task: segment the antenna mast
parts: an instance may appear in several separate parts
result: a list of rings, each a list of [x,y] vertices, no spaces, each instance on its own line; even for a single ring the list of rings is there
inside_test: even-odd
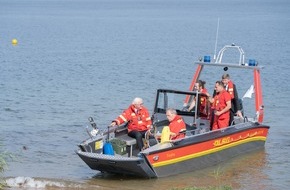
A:
[[[219,17],[218,19],[217,27],[216,36],[215,47],[214,56],[214,60],[216,60],[216,56],[217,46],[218,37],[219,27]]]

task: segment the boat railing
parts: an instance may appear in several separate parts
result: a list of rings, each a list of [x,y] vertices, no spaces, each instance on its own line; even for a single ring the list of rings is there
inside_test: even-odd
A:
[[[215,63],[219,63],[220,64],[222,63],[222,59],[225,51],[231,49],[237,49],[239,51],[240,55],[239,61],[239,65],[245,65],[245,54],[243,50],[240,46],[237,46],[233,44],[231,45],[227,45],[222,48],[219,52],[216,61],[215,59]]]

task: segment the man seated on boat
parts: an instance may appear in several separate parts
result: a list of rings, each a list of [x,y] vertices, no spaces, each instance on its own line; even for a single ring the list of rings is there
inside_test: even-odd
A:
[[[215,85],[215,89],[216,93],[214,97],[209,97],[209,100],[212,104],[213,115],[213,119],[212,130],[215,130],[225,128],[229,126],[230,114],[231,102],[231,98],[230,94],[226,91],[222,82],[221,81],[217,81]]]
[[[229,125],[231,125],[235,115],[242,118],[243,116],[241,112],[240,104],[238,96],[238,92],[237,91],[236,86],[230,79],[230,75],[228,74],[223,74],[222,77],[222,82],[224,85],[226,91],[229,92],[229,93],[231,97],[231,103],[230,116]]]
[[[133,101],[131,105],[125,110],[124,110],[122,114],[118,116],[115,120],[112,121],[111,126],[120,125],[124,123],[128,122],[128,136],[129,136],[136,139],[139,150],[141,150],[146,147],[144,147],[143,140],[142,138],[145,138],[145,135],[147,131],[151,129],[152,125],[151,117],[150,116],[149,112],[146,107],[143,106],[143,102],[142,98],[136,97]]]
[[[180,139],[185,137],[186,125],[181,116],[177,115],[177,113],[175,109],[169,108],[166,110],[166,114],[168,121],[169,119],[170,125],[169,123],[170,135],[170,139],[173,140]]]

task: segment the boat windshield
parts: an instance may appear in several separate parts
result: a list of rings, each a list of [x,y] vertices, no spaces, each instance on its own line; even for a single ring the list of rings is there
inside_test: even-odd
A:
[[[204,116],[204,115],[208,113],[200,110],[205,109],[203,103],[204,102],[203,99],[206,98],[206,94],[200,93],[193,91],[185,91],[167,90],[159,89],[157,92],[156,102],[155,105],[155,110],[154,108],[155,113],[163,113],[165,114],[167,108],[171,108],[176,109],[178,115],[184,115],[200,117]],[[190,106],[193,104],[195,106]]]

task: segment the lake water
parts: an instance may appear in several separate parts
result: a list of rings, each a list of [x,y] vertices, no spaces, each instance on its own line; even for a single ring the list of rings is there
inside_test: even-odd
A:
[[[288,189],[290,182],[289,178],[290,168],[290,152],[289,103],[290,86],[288,81],[290,68],[289,60],[290,52],[290,0],[284,0],[165,0],[0,0],[0,124],[2,149],[14,154],[16,159],[9,161],[9,167],[3,175],[14,189],[33,189],[38,188],[61,189],[165,189],[189,187],[216,186],[223,184],[231,185],[235,189]],[[247,58],[253,58],[266,67],[262,72],[262,80],[265,109],[264,123],[271,126],[265,149],[245,155],[211,168],[166,178],[146,180],[120,176],[104,176],[88,168],[74,152],[77,148],[77,144],[87,137],[85,128],[88,116],[93,116],[99,127],[106,127],[121,111],[127,107],[134,97],[141,96],[152,113],[156,89],[161,88],[188,89],[195,68],[193,63],[201,56],[214,54],[218,19],[219,25],[217,49],[232,43],[243,47]],[[241,96],[249,86],[237,81],[248,77],[237,72],[232,78],[237,84]],[[10,43],[13,38],[18,40],[16,47]],[[203,78],[213,80],[210,73]],[[208,84],[208,90],[213,86]]]

